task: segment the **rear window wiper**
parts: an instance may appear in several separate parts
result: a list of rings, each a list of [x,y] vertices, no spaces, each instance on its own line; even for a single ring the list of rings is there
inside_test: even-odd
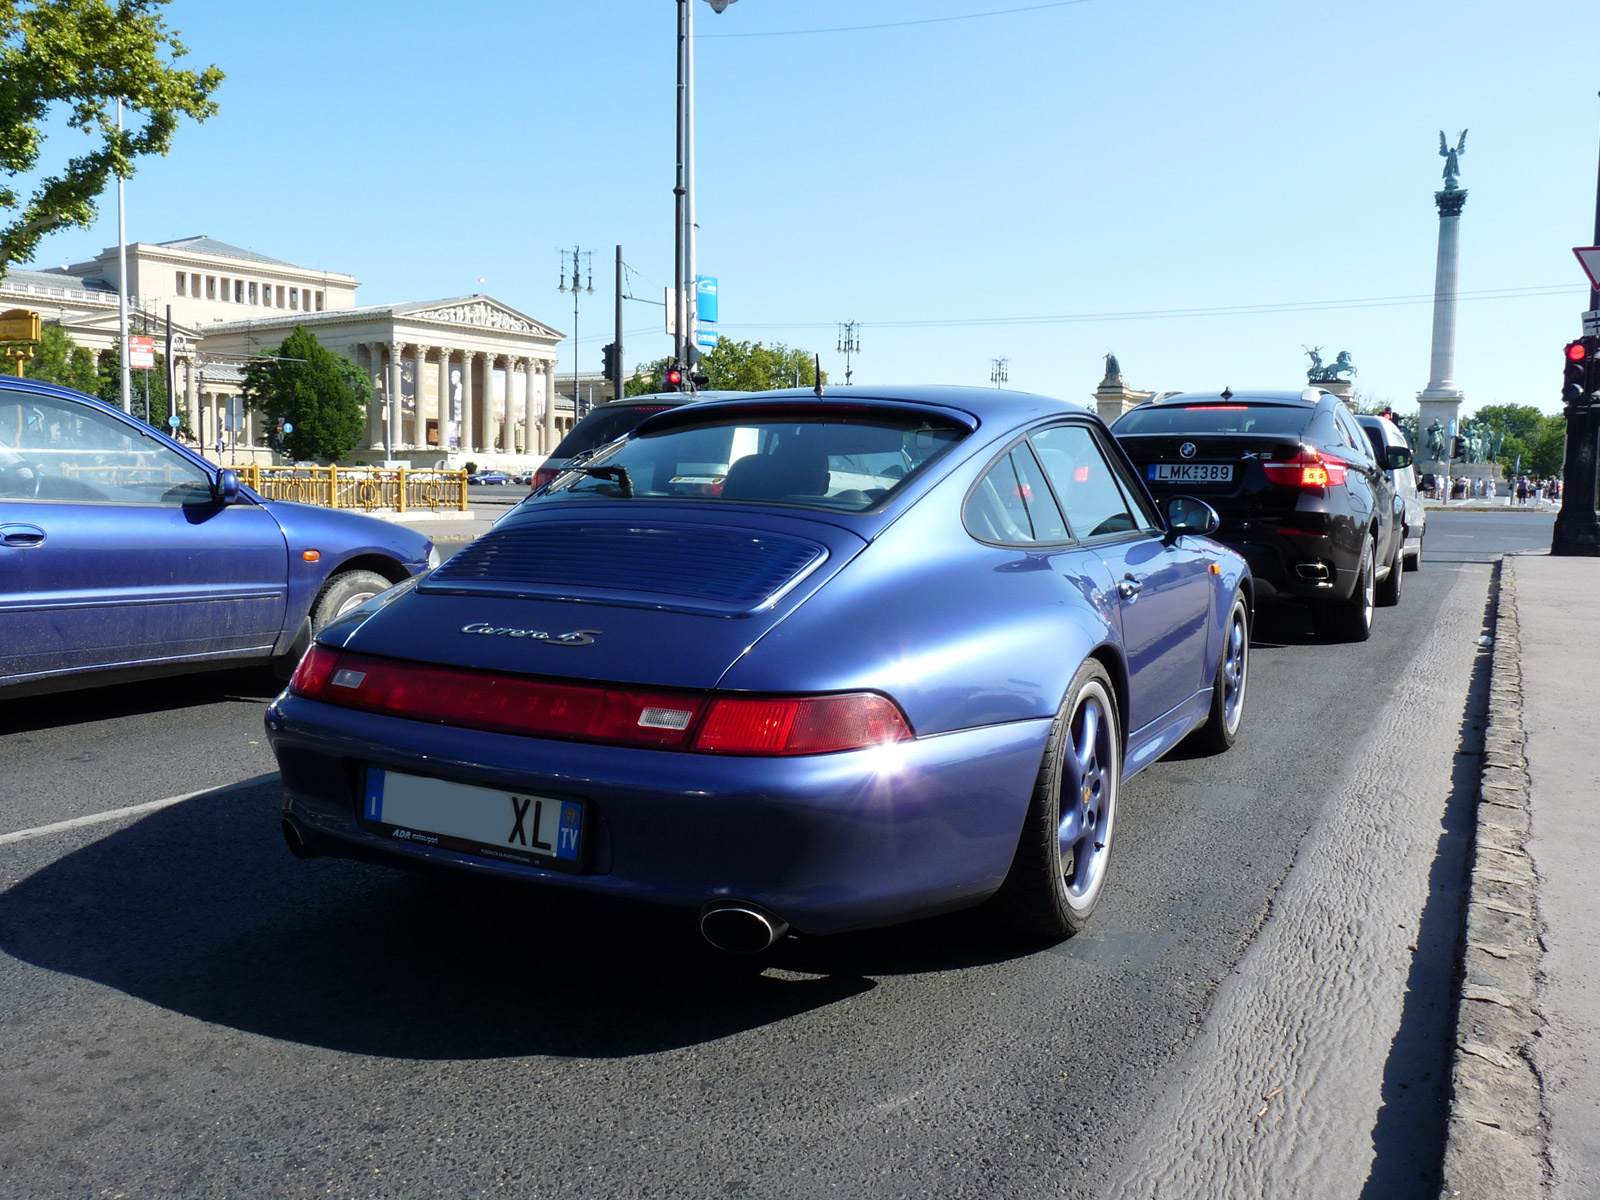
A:
[[[632,498],[634,493],[630,477],[625,467],[618,465],[603,465],[599,466],[569,466],[569,470],[582,474],[608,480],[617,484],[619,497]]]

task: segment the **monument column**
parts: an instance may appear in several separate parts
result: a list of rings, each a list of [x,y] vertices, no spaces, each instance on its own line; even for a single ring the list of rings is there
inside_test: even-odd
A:
[[[440,346],[437,373],[437,403],[439,438],[439,449],[446,454],[451,453],[450,435],[455,415],[453,411],[449,378],[451,351],[448,347]]]
[[[460,447],[463,451],[470,454],[474,451],[475,424],[473,414],[474,391],[473,376],[473,367],[474,353],[464,350],[462,354],[461,371],[463,405]]]
[[[1419,418],[1418,468],[1422,473],[1450,472],[1450,439],[1460,431],[1459,416],[1464,396],[1454,380],[1460,226],[1460,218],[1468,192],[1458,184],[1459,156],[1464,149],[1465,130],[1452,150],[1441,131],[1439,154],[1446,159],[1444,188],[1434,193],[1440,223],[1439,230],[1429,383],[1418,395]],[[1436,423],[1443,436],[1444,454],[1436,456],[1432,451],[1429,431]]]

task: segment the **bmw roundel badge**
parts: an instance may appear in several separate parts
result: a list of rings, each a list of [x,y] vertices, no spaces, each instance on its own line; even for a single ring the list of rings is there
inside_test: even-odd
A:
[[[1180,455],[1186,459],[1192,459],[1197,452],[1197,448],[1193,442],[1185,442],[1180,445],[1179,450]]]

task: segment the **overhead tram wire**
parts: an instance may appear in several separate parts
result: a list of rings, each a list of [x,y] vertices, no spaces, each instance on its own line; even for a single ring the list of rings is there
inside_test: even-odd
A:
[[[763,38],[841,33],[899,28],[981,19],[1075,6],[1090,2],[1090,0],[1051,0],[1049,2],[982,12],[861,25],[807,29],[697,34],[696,40],[714,38]]]
[[[1092,323],[1128,320],[1147,320],[1197,317],[1270,315],[1333,310],[1393,307],[1434,303],[1435,295],[1431,293],[1422,294],[1330,300],[1172,309],[976,318],[943,318],[912,320],[872,320],[875,328],[921,328]],[[1494,289],[1456,293],[1459,300],[1513,300],[1565,295],[1583,289],[1574,285],[1564,284],[1522,288]],[[729,322],[723,327],[732,329],[824,329],[834,327],[837,322],[815,321],[811,322]]]

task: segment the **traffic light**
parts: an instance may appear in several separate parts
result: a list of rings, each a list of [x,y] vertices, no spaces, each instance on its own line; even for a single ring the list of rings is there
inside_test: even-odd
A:
[[[602,348],[603,362],[603,373],[605,378],[615,380],[618,374],[617,367],[617,348],[615,343],[608,343]]]
[[[1466,456],[1466,441],[1464,437],[1457,436],[1452,439],[1450,454],[1451,460],[1465,460]]]
[[[683,390],[683,384],[684,378],[683,373],[677,366],[672,366],[667,370],[663,386],[663,390],[667,392],[677,392]]]
[[[1564,402],[1582,404],[1591,402],[1592,393],[1600,389],[1600,337],[1587,336],[1566,344],[1564,351],[1564,381],[1562,395]]]

